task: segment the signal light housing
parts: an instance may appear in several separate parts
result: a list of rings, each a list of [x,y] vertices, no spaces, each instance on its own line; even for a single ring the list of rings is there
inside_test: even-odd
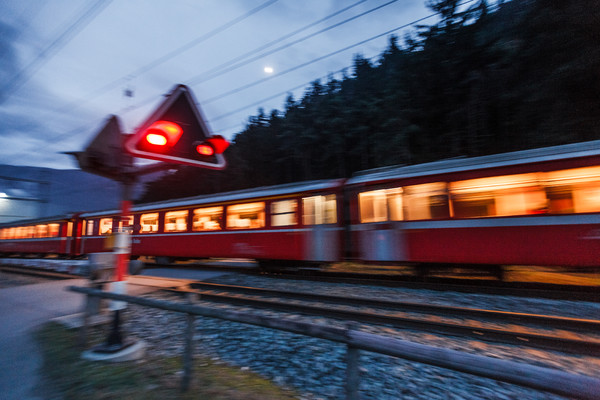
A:
[[[223,153],[230,144],[222,137],[211,135],[205,118],[197,105],[189,88],[184,85],[177,85],[158,107],[125,142],[125,148],[132,156],[213,169],[224,169],[226,164]]]

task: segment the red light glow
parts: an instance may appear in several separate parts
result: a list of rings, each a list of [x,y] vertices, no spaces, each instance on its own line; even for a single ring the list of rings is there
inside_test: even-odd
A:
[[[150,144],[159,146],[163,146],[167,144],[167,138],[161,134],[149,133],[146,135],[146,139]]]
[[[182,128],[178,124],[167,121],[155,121],[146,131],[145,139],[149,143],[156,146],[172,146],[176,144],[180,138],[183,132]]]
[[[212,146],[211,146],[207,144],[200,144],[196,146],[196,150],[200,155],[207,156],[212,156],[215,152],[215,151]]]

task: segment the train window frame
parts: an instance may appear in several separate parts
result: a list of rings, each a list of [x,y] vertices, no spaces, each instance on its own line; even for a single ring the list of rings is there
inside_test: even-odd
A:
[[[86,221],[86,225],[85,236],[94,236],[95,226],[95,220],[91,219],[87,220]]]
[[[335,224],[338,222],[337,211],[337,196],[334,194],[327,194],[325,195],[319,195],[307,196],[302,198],[302,217],[303,225],[307,226],[316,225]],[[327,208],[333,204],[333,208]],[[306,211],[310,209],[312,213]]]
[[[166,211],[164,215],[164,233],[176,233],[187,232],[188,226],[189,210],[178,210]],[[170,222],[172,218],[175,222]]]
[[[546,172],[543,177],[543,184],[545,188],[548,205],[548,212],[552,214],[566,214],[573,213],[575,214],[600,212],[600,166],[590,166],[584,167],[565,169]]]
[[[134,216],[132,215],[127,215],[129,216],[121,217],[119,219],[118,226],[119,232],[133,233],[134,220]],[[126,222],[126,224],[123,223]]]
[[[548,200],[545,188],[543,184],[543,174],[536,172],[499,175],[449,182],[448,187],[451,199],[453,217],[459,219],[505,217],[524,216],[548,213]]]
[[[159,212],[149,212],[151,213],[146,213],[140,214],[140,218],[139,223],[140,227],[139,232],[141,234],[153,234],[158,233],[159,227]],[[145,223],[144,219],[153,219],[157,222],[150,224]],[[148,230],[145,229],[146,226],[156,227],[156,229],[152,229]]]
[[[264,201],[257,201],[259,202],[240,203],[227,206],[226,215],[226,225],[227,229],[236,230],[243,230],[264,228],[266,225],[266,214],[265,210],[266,206]],[[242,216],[252,217],[256,214],[256,218],[239,218]]]
[[[113,219],[114,218],[111,217],[107,218],[100,218],[99,221],[99,235],[106,236],[111,235],[113,231]]]
[[[223,229],[223,222],[224,206],[213,206],[209,207],[203,207],[192,209],[192,232],[201,232],[221,230]]]
[[[449,191],[449,183],[441,181],[430,182],[403,186],[403,212],[405,221],[432,220],[440,220],[452,218],[453,212]]]
[[[271,202],[270,208],[271,226],[275,227],[296,226],[298,223],[298,200],[294,198],[295,199],[290,199],[276,200]]]
[[[39,224],[35,226],[35,238],[45,238],[49,237],[49,228],[47,224]]]

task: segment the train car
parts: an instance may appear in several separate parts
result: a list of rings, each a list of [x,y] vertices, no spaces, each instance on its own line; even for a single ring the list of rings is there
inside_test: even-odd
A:
[[[131,220],[123,222],[132,227],[132,257],[151,256],[162,262],[174,259],[198,259],[214,257],[251,258],[260,261],[265,267],[275,260],[279,263],[289,260],[320,263],[338,261],[342,256],[343,225],[342,210],[343,180],[323,180],[251,189],[141,205],[133,207]],[[123,223],[118,217],[119,211],[82,213],[83,229],[80,252],[87,253],[106,251],[106,238]]]
[[[368,262],[405,262],[425,265],[522,265],[599,267],[600,260],[600,140],[582,143],[472,158],[464,158],[368,171],[355,176],[346,182],[346,191],[350,201],[350,234],[353,244],[352,258]]]
[[[76,244],[76,230],[78,221],[78,217],[74,214],[55,217],[45,219],[27,220],[4,224],[0,228],[0,254],[5,256],[14,255],[34,255],[45,256],[49,255],[66,256],[70,257],[76,254],[74,252]]]

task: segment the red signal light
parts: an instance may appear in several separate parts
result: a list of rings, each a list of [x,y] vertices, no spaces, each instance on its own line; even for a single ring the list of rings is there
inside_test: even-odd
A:
[[[226,139],[219,135],[215,135],[211,137],[207,140],[213,147],[216,154],[221,154],[229,147],[229,143]]]
[[[215,150],[210,144],[206,143],[201,143],[196,146],[196,150],[200,155],[205,156],[211,156],[215,154]]]
[[[223,137],[219,135],[215,135],[210,137],[204,141],[194,143],[195,149],[198,154],[202,156],[211,156],[221,154],[228,148],[229,144]]]
[[[167,146],[171,147],[177,143],[183,132],[182,128],[178,124],[168,121],[156,121],[147,129],[144,138],[150,144],[156,146]]]

